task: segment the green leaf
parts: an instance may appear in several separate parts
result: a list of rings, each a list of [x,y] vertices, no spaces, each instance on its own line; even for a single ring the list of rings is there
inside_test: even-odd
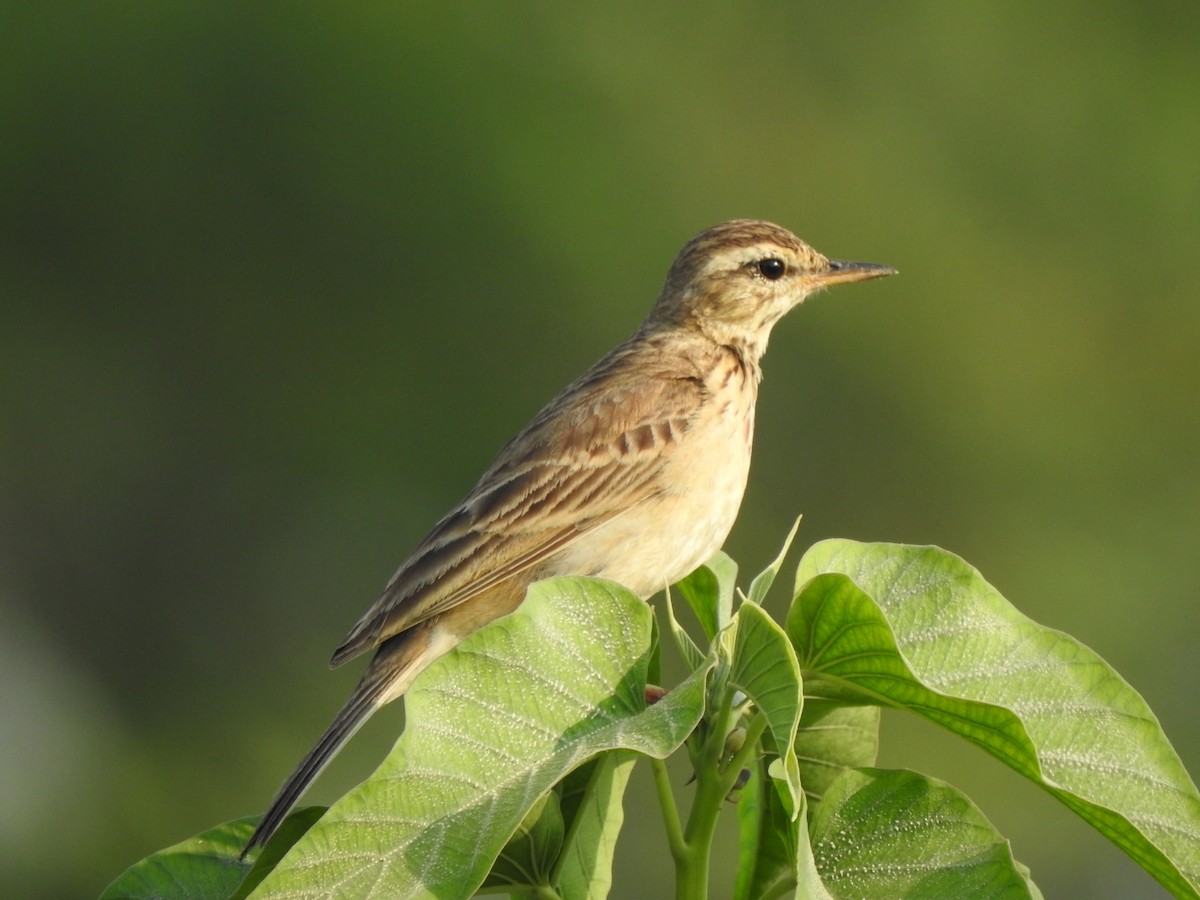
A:
[[[757,900],[762,897],[777,896],[795,886],[797,854],[796,838],[799,819],[793,820],[777,788],[778,782],[767,775],[765,762],[760,758],[751,764],[751,776],[738,801],[739,857],[737,879],[734,895],[735,900]]]
[[[766,719],[782,761],[783,777],[789,792],[792,810],[799,810],[801,789],[799,769],[794,743],[802,707],[802,695],[799,668],[794,649],[783,629],[758,606],[752,603],[744,603],[738,610],[732,626],[736,629],[729,681],[753,700],[757,709]]]
[[[273,869],[295,842],[299,840],[326,811],[328,807],[320,806],[307,806],[294,809],[285,819],[266,846],[260,849],[252,858],[253,864],[251,870],[228,900],[244,900]]]
[[[802,517],[797,517],[777,556],[768,567],[753,579],[748,592],[747,599],[754,604],[761,605],[774,582],[782,566],[800,525]]]
[[[483,883],[483,887],[512,886],[517,887],[550,885],[555,862],[562,848],[565,830],[558,792],[550,791],[535,802],[501,851]]]
[[[612,861],[618,836],[624,820],[622,799],[637,757],[630,751],[612,751],[602,755],[591,768],[580,798],[572,815],[568,841],[564,848],[556,887],[563,900],[602,900],[608,895],[612,882]],[[568,804],[564,794],[564,810]]]
[[[669,589],[665,595],[665,605],[669,626],[678,651],[691,671],[695,671],[709,663],[706,655],[694,641],[678,620],[675,614],[673,601]]]
[[[110,884],[101,896],[101,900],[138,900],[167,897],[189,900],[225,900],[237,887],[251,868],[251,863],[240,859],[239,855],[253,831],[257,816],[228,822],[158,852],[135,864]]]
[[[848,768],[874,766],[878,754],[880,710],[878,706],[847,706],[810,696],[805,701],[795,743],[802,786],[812,805],[819,803],[830,783]]]
[[[797,871],[803,879],[803,888],[796,895],[807,899],[821,896],[824,889],[811,858],[808,841],[806,820],[791,821],[787,803],[780,795],[781,782],[765,776],[763,759],[751,766],[751,778],[738,802],[739,840],[739,869],[735,900],[756,900],[761,897],[776,897],[797,884]],[[822,700],[805,699],[795,742],[803,788],[811,806],[820,800],[830,784],[849,767],[873,765],[877,753],[880,710],[876,707],[848,707]]]
[[[1029,898],[1034,895],[1014,860],[1009,845],[970,801],[949,785],[909,771],[867,769],[846,771],[831,784],[823,802],[814,810],[810,832],[813,856],[824,884],[834,898],[878,897],[941,900],[948,897]]]
[[[708,668],[701,668],[653,706],[645,706],[645,683],[651,643],[650,607],[616,584],[592,579],[562,577],[535,584],[519,611],[477,632],[423,673],[406,697],[408,727],[385,762],[370,779],[341,799],[292,849],[253,895],[263,897],[467,897],[481,884],[492,863],[534,803],[575,767],[604,750],[623,748],[662,758],[677,748],[700,720]]]
[[[732,604],[736,586],[737,564],[723,552],[718,551],[707,563],[694,571],[675,586],[692,608],[709,642],[727,626],[732,617]]]
[[[938,548],[828,541],[813,546],[801,562],[797,579],[799,593],[788,616],[787,630],[796,647],[809,693],[857,703],[882,703],[915,711],[974,742],[1044,788],[1113,841],[1177,896],[1200,897],[1200,795],[1143,699],[1095,653],[1068,636],[1033,622],[1016,610],[967,563]]]

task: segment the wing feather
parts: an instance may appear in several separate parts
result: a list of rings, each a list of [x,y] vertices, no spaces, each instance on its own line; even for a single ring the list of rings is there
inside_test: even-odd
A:
[[[332,656],[335,666],[420,622],[478,596],[504,580],[530,572],[583,535],[660,493],[661,459],[676,448],[710,394],[699,369],[684,373],[655,370],[661,355],[637,360],[646,343],[631,342],[614,352],[551,402],[520,435],[506,445],[469,495],[433,528]]]

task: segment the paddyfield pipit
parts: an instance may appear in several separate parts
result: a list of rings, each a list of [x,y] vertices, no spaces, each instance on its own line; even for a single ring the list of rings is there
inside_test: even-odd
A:
[[[499,454],[467,496],[433,527],[331,657],[335,667],[368,650],[375,650],[367,670],[332,724],[283,785],[246,847],[265,844],[305,789],[353,733],[376,709],[404,694],[420,671],[474,631],[515,610],[533,581],[557,575],[607,577],[644,598],[689,574],[721,547],[735,520],[747,481],[760,365],[773,324],[810,294],[828,285],[869,279],[895,273],[883,265],[829,260],[782,227],[762,221],[736,219],[696,235],[679,253],[649,314],[636,333],[561,392]]]

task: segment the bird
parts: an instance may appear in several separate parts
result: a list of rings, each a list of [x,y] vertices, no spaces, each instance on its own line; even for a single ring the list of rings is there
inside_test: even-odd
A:
[[[692,238],[678,254],[649,313],[636,332],[559,393],[502,449],[466,497],[438,522],[402,564],[332,656],[332,667],[373,649],[374,654],[356,687],[327,730],[286,780],[250,838],[241,856],[268,842],[302,794],[343,745],[376,710],[403,695],[420,672],[470,634],[517,609],[533,581],[555,576],[593,576],[616,581],[644,600],[687,575],[721,548],[737,517],[748,476],[761,363],[773,325],[808,296],[828,286],[892,275],[897,270],[880,264],[830,260],[780,225],[740,218],[710,227]]]

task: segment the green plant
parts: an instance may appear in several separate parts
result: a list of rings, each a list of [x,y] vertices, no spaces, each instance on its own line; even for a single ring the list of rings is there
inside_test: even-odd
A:
[[[1100,831],[1178,897],[1200,897],[1200,795],[1143,699],[1090,649],[1023,616],[963,560],[937,548],[833,540],[814,545],[801,560],[785,624],[776,624],[760,606],[782,566],[783,553],[740,594],[735,588],[736,565],[721,554],[675,588],[699,621],[705,640],[699,644],[680,626],[668,596],[667,628],[691,673],[666,693],[652,687],[660,679],[658,634],[650,608],[616,584],[581,578],[554,579],[534,586],[520,611],[473,636],[423,674],[406,697],[409,726],[379,770],[331,807],[298,810],[268,847],[249,863],[237,858],[255,820],[229,822],[139,862],[112,884],[103,897],[467,897],[476,892],[545,898],[601,898],[608,892],[626,782],[638,756],[650,759],[681,900],[707,897],[713,828],[729,797],[736,796],[741,849],[735,884],[720,887],[737,898],[1041,896],[1005,841],[970,801],[950,786],[915,772],[874,769],[880,706],[904,709],[943,725],[1036,783]],[[663,760],[683,746],[695,771],[690,814],[682,821]]]

